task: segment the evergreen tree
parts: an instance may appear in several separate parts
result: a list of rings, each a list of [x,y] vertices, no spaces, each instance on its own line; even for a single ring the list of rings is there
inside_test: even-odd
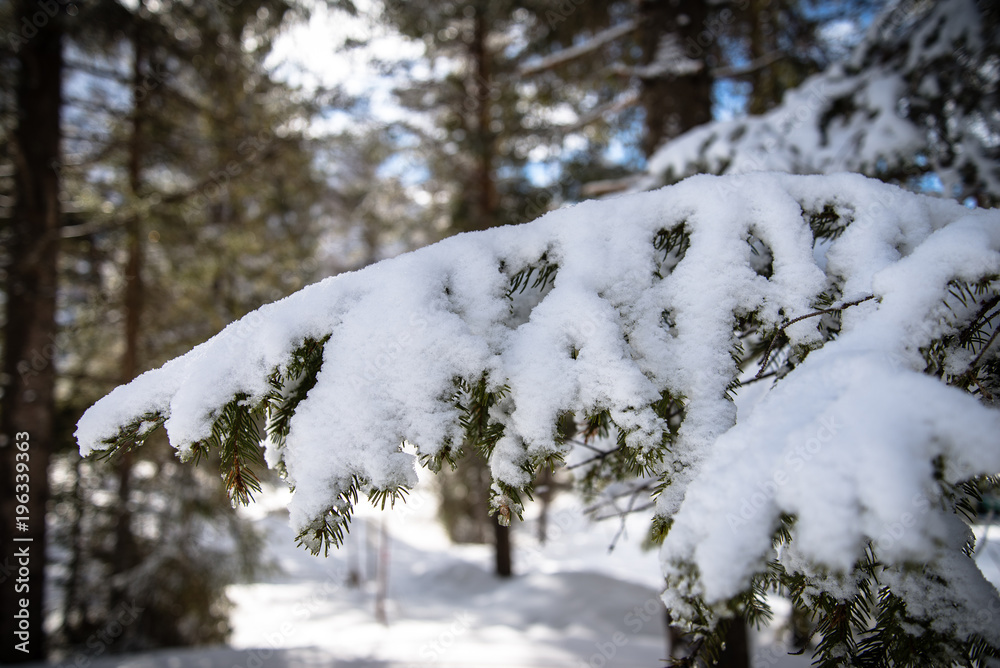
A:
[[[70,204],[62,241],[65,254],[62,306],[66,329],[58,428],[74,423],[85,406],[113,385],[159,363],[261,304],[299,288],[317,270],[314,258],[324,187],[312,168],[313,148],[295,127],[316,111],[292,90],[274,81],[262,65],[281,23],[295,17],[288,2],[255,2],[205,8],[176,3],[140,3],[132,10],[112,1],[87,4],[72,31],[74,94],[68,101],[65,140],[72,160],[63,173]],[[256,538],[219,499],[224,489],[211,474],[178,467],[165,443],[135,459],[77,464],[61,459],[55,502],[67,512],[54,515],[53,527],[67,557],[55,566],[61,591],[59,641],[67,646],[82,645],[125,605],[144,610],[106,651],[119,652],[167,645],[221,642],[228,635],[226,584],[246,576],[254,562]]]
[[[489,458],[492,512],[505,523],[520,513],[539,467],[558,464],[570,451],[559,425],[568,412],[582,417],[585,429],[616,440],[599,462],[614,480],[650,476],[670,612],[692,632],[693,656],[676,658],[680,666],[718,655],[728,617],[738,614],[755,624],[771,616],[765,594],[782,592],[817,619],[818,665],[977,665],[1000,654],[1000,596],[971,560],[976,544],[969,526],[980,489],[1000,471],[997,325],[1000,320],[1000,214],[917,195],[858,176],[812,177],[763,175],[694,178],[660,191],[568,208],[530,224],[464,235],[365,270],[322,282],[251,315],[181,358],[112,392],[84,415],[76,430],[82,453],[126,450],[165,424],[170,441],[185,459],[218,451],[233,499],[247,501],[262,419],[268,436],[266,458],[295,488],[290,511],[300,542],[316,553],[341,542],[359,493],[383,505],[406,494],[417,461],[435,470],[470,444]],[[737,410],[733,399],[758,382],[767,396]]]
[[[714,122],[696,129],[666,145],[649,161],[649,176],[641,186],[648,189],[698,172],[729,173],[773,169],[801,173],[860,172],[917,190],[938,190],[944,195],[988,206],[996,204],[1000,191],[996,134],[997,81],[991,70],[998,54],[998,15],[995,5],[967,0],[950,0],[941,3],[893,2],[872,25],[847,62],[836,64],[787,93],[781,105],[765,114],[731,121]]]
[[[2,8],[17,31],[5,31],[4,73],[9,75],[8,62],[16,61],[15,125],[6,146],[13,163],[13,204],[1,227],[4,294],[3,370],[0,380],[0,477],[3,483],[0,499],[0,541],[5,577],[0,592],[0,606],[4,611],[0,632],[5,641],[0,649],[0,661],[15,663],[45,659],[47,648],[44,624],[44,598],[46,587],[46,512],[49,462],[54,446],[56,335],[56,303],[59,229],[61,225],[60,174],[60,123],[62,104],[64,10],[59,2],[39,3],[22,0]]]

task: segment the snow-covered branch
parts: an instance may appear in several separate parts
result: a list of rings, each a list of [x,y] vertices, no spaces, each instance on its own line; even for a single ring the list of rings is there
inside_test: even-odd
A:
[[[935,3],[893,3],[847,63],[835,65],[788,92],[779,106],[763,115],[706,124],[665,143],[649,160],[648,178],[635,187],[646,190],[699,173],[730,174],[771,170],[799,173],[859,172],[905,184],[920,174],[932,174],[940,183],[946,196],[975,198],[981,206],[1000,202],[1000,117],[996,113],[1000,35],[985,4],[966,0],[951,0]]]
[[[947,582],[969,535],[954,506],[964,484],[1000,471],[1000,413],[976,387],[997,390],[1000,352],[994,342],[998,316],[982,311],[1000,292],[1000,211],[973,210],[856,176],[749,175],[693,178],[661,190],[561,209],[530,223],[459,236],[351,274],[330,278],[250,314],[182,357],[115,390],[84,414],[76,431],[82,454],[129,444],[163,423],[173,446],[185,457],[226,436],[226,425],[259,413],[267,419],[266,460],[292,483],[291,522],[314,550],[338,537],[359,489],[387,495],[414,484],[417,459],[433,467],[462,447],[479,446],[489,459],[494,481],[494,509],[501,515],[519,512],[518,494],[530,490],[535,469],[568,453],[557,424],[569,412],[616,437],[620,448],[592,466],[614,465],[658,478],[657,513],[668,529],[662,550],[668,602],[680,617],[708,627],[774,563],[829,596],[843,595],[844,578],[873,550],[886,572],[903,582],[908,564],[919,563]],[[1000,648],[1000,626],[963,617],[977,601],[997,599],[969,559],[946,596],[950,611],[929,622],[953,636],[984,638]],[[772,380],[752,384],[753,401],[739,391],[774,336],[780,335]],[[926,589],[903,583],[899,593],[915,616],[931,609]],[[885,531],[903,516],[918,517],[903,534],[884,541]],[[775,540],[787,534],[787,545],[776,553]]]
[[[525,63],[518,68],[519,75],[529,76],[555,68],[589,54],[618,39],[635,31],[639,25],[638,20],[628,20],[599,32],[589,39],[581,43],[553,53],[538,59],[533,59]]]

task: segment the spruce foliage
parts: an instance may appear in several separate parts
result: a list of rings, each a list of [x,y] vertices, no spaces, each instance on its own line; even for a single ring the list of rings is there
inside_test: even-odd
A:
[[[799,518],[786,514],[770,529],[772,551],[741,592],[722,602],[707,602],[693,585],[700,575],[694,562],[677,564],[665,586],[683,600],[673,614],[691,635],[692,656],[676,658],[676,666],[710,665],[722,650],[728,621],[737,615],[757,626],[772,618],[767,594],[780,594],[810,615],[818,642],[812,649],[817,666],[983,666],[986,658],[1000,656],[1000,650],[978,635],[945,631],[919,611],[907,609],[907,596],[916,591],[946,597],[951,575],[947,559],[925,564],[883,561],[878,542],[869,536],[863,557],[848,572],[837,572],[809,562],[797,554],[794,538]],[[577,414],[561,413],[551,429],[557,450],[526,450],[515,462],[528,482],[522,486],[494,479],[490,511],[504,524],[520,514],[539,468],[558,465],[565,453],[559,420],[575,420],[580,440],[594,453],[576,472],[583,491],[599,502],[605,489],[658,496],[669,492],[693,464],[676,451],[693,402],[690,394],[665,387],[651,407],[664,426],[657,443],[637,443],[627,413],[596,404]],[[302,340],[283,364],[271,371],[267,396],[236,395],[215,418],[211,437],[200,443],[194,452],[219,450],[223,476],[234,502],[247,503],[258,488],[254,471],[260,464],[261,423],[279,456],[268,464],[281,471],[281,453],[297,408],[315,386],[329,338]],[[919,324],[924,373],[976,397],[983,404],[992,405],[998,385],[995,342],[1000,310],[1000,279],[987,272],[973,280],[955,281],[937,312],[941,316]],[[767,321],[759,312],[736,309],[731,315],[730,357],[737,372],[724,391],[729,401],[745,386],[775,375],[780,380],[802,364],[818,348],[839,338],[845,313],[881,306],[875,294],[844,300],[842,277],[835,276],[807,313],[780,313],[782,319]],[[470,449],[491,461],[508,436],[503,418],[511,409],[512,388],[484,371],[477,377],[454,377],[447,403],[455,410],[458,426],[450,441],[422,452],[422,462],[433,471],[452,464]],[[341,544],[361,493],[383,508],[406,495],[403,485],[376,486],[362,475],[355,474],[326,510],[298,535],[300,543],[315,553]],[[504,294],[514,328],[527,320],[519,305],[537,302],[560,281],[559,255],[546,253],[534,261],[514,267],[494,258],[507,283]],[[935,461],[934,508],[973,521],[981,490],[997,482],[984,475],[956,482],[946,475],[947,461]],[[686,220],[652,232],[646,241],[658,264],[647,269],[657,281],[672,274],[694,243]],[[819,244],[839,238],[853,221],[853,213],[831,199],[814,208],[802,207],[801,216]],[[163,415],[149,414],[124,426],[107,445],[121,449],[163,423]],[[768,281],[774,252],[753,233],[746,238],[755,272]],[[815,322],[822,341],[795,346],[788,331],[806,319]],[[651,542],[661,542],[674,529],[671,516],[658,516],[650,531]],[[964,553],[952,556],[967,560],[975,550],[972,534],[967,532]],[[672,330],[675,315],[667,310],[659,318]],[[449,298],[449,283],[441,283],[442,297]],[[564,354],[573,359],[580,353],[571,346]]]

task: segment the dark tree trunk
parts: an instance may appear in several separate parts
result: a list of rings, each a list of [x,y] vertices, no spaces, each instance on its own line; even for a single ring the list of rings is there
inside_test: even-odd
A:
[[[124,344],[121,381],[126,384],[139,374],[139,340],[143,299],[142,267],[143,263],[142,226],[138,215],[132,213],[125,223],[128,252],[125,274],[124,307],[125,311]],[[143,2],[140,0],[134,19],[133,32],[133,101],[131,134],[129,140],[127,165],[129,193],[133,203],[139,199],[142,182],[141,168],[142,162],[143,128],[145,118],[147,94],[142,85],[144,75],[145,49],[142,32],[142,18]],[[138,565],[139,555],[132,524],[130,503],[133,454],[128,450],[117,459],[118,496],[115,541],[111,564],[112,577],[126,573]],[[128,579],[113,578],[120,583],[111,588],[110,610],[127,603],[131,600],[124,584]]]
[[[475,100],[474,107],[475,120],[471,125],[474,129],[475,171],[470,195],[472,199],[469,208],[473,216],[466,226],[471,230],[484,230],[496,225],[499,203],[495,172],[496,134],[492,129],[492,58],[487,41],[490,25],[488,13],[489,2],[481,1],[472,5],[475,10],[472,39],[469,49],[470,64],[474,79],[472,89]],[[509,526],[503,526],[493,518],[496,574],[501,577],[510,577],[512,573],[512,558]]]
[[[773,33],[768,29],[771,21],[767,8],[771,3],[767,0],[751,0],[749,5],[750,39],[750,50],[751,62],[759,61],[769,54],[772,49],[771,40],[767,36]],[[761,67],[756,70],[751,77],[752,91],[748,101],[748,113],[755,115],[765,114],[778,100],[778,93],[773,68],[767,67]]]
[[[510,537],[510,527],[501,525],[498,520],[494,517],[495,537],[495,544],[496,550],[495,557],[496,575],[503,577],[511,577],[513,573],[512,564],[512,555]]]
[[[497,210],[499,205],[494,171],[495,145],[495,134],[491,128],[492,117],[491,82],[492,73],[490,52],[486,42],[489,29],[488,18],[486,14],[488,3],[483,2],[476,5],[476,10],[472,44],[470,46],[470,52],[475,79],[473,86],[476,103],[475,135],[476,169],[473,191],[474,202],[472,207],[473,217],[471,228],[475,230],[487,229],[495,225]]]
[[[747,626],[742,618],[735,618],[730,626],[726,636],[725,647],[715,668],[750,668],[748,636]]]
[[[14,134],[16,202],[14,206],[6,284],[7,304],[0,421],[0,547],[3,551],[0,578],[0,662],[15,663],[43,660],[46,654],[46,640],[43,628],[46,548],[45,511],[49,493],[47,475],[50,455],[54,448],[54,412],[53,391],[58,347],[55,315],[60,208],[59,194],[61,82],[63,64],[61,18],[43,13],[36,2],[22,0],[17,4],[16,25],[32,26],[37,31],[19,42],[18,57],[20,70],[16,96],[17,126]],[[23,625],[16,615],[26,615]]]
[[[725,646],[714,668],[750,668],[749,640],[747,626],[741,618],[737,618],[730,624],[725,641]],[[680,659],[689,655],[692,650],[683,633],[679,628],[673,625],[669,612],[664,608],[664,620],[666,629],[667,647],[668,656],[674,659]]]
[[[643,142],[644,153],[648,158],[664,141],[711,120],[711,99],[712,79],[706,58],[715,45],[706,35],[711,34],[706,30],[708,7],[706,0],[641,0],[640,7],[642,22],[640,40],[645,66],[653,65],[664,40],[672,40],[675,48],[690,68],[698,66],[696,71],[680,70],[676,72],[663,71],[649,72],[640,77],[642,84],[640,98],[646,117],[646,130]]]

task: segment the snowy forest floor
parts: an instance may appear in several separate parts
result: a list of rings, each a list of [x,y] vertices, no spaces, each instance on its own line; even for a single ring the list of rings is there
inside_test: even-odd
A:
[[[231,646],[172,650],[116,657],[70,655],[55,665],[101,668],[397,668],[425,666],[473,666],[599,668],[606,666],[656,668],[667,654],[662,607],[656,592],[661,582],[656,552],[639,549],[649,521],[642,515],[631,516],[624,526],[616,519],[596,524],[586,521],[579,500],[568,493],[558,497],[549,511],[547,543],[538,543],[536,506],[513,529],[515,577],[505,581],[492,575],[492,546],[451,544],[435,516],[436,498],[426,480],[403,505],[382,513],[362,502],[345,546],[326,557],[314,557],[296,545],[286,517],[286,492],[270,491],[247,511],[267,536],[266,557],[272,568],[256,582],[234,586],[228,591],[233,602]],[[788,656],[779,623],[752,633],[751,657],[754,668],[804,668],[811,664],[808,656]],[[376,615],[378,548],[383,522],[388,541],[388,582],[384,623]],[[995,583],[1000,581],[1000,529],[994,525],[987,548],[979,553],[981,569]],[[360,574],[358,585],[348,586],[348,573]],[[778,600],[774,608],[779,622],[784,608]]]

